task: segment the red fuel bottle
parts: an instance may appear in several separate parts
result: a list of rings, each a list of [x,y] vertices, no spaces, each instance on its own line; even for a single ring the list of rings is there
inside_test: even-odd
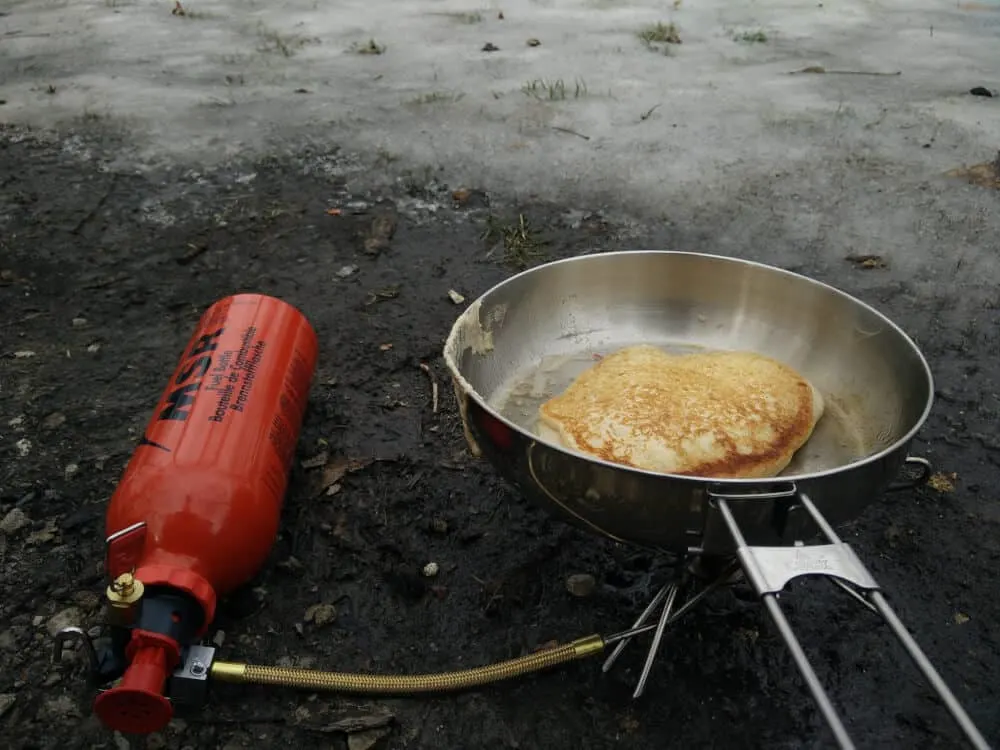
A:
[[[262,566],[276,537],[283,500],[317,358],[317,335],[300,311],[279,299],[257,294],[239,294],[218,301],[204,313],[154,411],[111,499],[106,516],[108,573],[112,580],[132,574],[142,593],[124,647],[124,673],[119,683],[98,695],[93,709],[105,726],[127,733],[146,733],[160,730],[172,718],[172,706],[163,693],[168,677],[180,661],[183,647],[202,637],[214,618],[217,598],[251,579]]]

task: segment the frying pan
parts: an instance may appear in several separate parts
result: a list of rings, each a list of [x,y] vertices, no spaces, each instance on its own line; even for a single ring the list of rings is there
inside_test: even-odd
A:
[[[975,747],[989,748],[944,683],[883,598],[876,582],[832,527],[850,522],[884,493],[927,481],[930,463],[906,453],[931,410],[934,390],[931,370],[917,346],[897,325],[868,305],[831,286],[782,269],[734,258],[685,252],[631,251],[581,256],[541,265],[505,280],[476,299],[455,322],[443,349],[471,451],[484,457],[528,498],[571,524],[619,541],[700,559],[736,559],[777,624],[807,684],[842,747],[853,746],[778,606],[777,596],[789,581],[804,575],[825,575],[883,616]],[[715,479],[656,473],[605,461],[547,440],[537,432],[537,408],[602,356],[640,342],[679,352],[707,349],[753,350],[789,364],[821,391],[827,407],[813,435],[782,474],[772,479]],[[825,536],[824,544],[805,546],[802,540]],[[907,467],[917,474],[908,481],[897,481]]]
[[[827,285],[784,270],[732,258],[677,252],[638,251],[584,256],[540,266],[502,282],[471,304],[453,326],[444,350],[473,452],[481,452],[528,496],[571,523],[621,541],[678,552],[696,548],[706,555],[733,554],[735,541],[721,527],[709,500],[709,492],[746,493],[774,488],[775,482],[734,479],[711,480],[650,472],[597,459],[545,440],[535,430],[538,405],[564,388],[598,357],[630,344],[651,343],[676,352],[700,349],[746,349],[769,355],[797,369],[822,392],[827,408],[810,440],[780,477],[784,486],[807,494],[826,519],[835,525],[850,521],[888,489],[907,461],[906,451],[932,407],[933,383],[929,366],[916,346],[902,330],[871,307]],[[796,539],[803,527],[795,512],[769,502],[743,505],[735,512],[748,543],[780,543]],[[921,471],[918,481],[928,477],[927,462],[909,459]]]

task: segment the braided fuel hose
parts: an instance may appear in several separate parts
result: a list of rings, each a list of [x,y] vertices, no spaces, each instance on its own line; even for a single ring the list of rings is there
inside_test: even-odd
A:
[[[399,675],[377,675],[333,672],[285,667],[265,666],[219,661],[212,662],[210,674],[213,679],[228,683],[268,685],[359,694],[401,695],[455,691],[502,681],[599,654],[604,650],[606,641],[600,635],[590,635],[567,644],[498,663],[460,671],[403,676]]]

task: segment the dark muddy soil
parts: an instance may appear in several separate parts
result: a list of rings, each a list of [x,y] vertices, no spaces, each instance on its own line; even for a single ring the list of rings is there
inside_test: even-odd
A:
[[[183,712],[161,736],[123,737],[105,730],[89,712],[92,696],[82,682],[79,652],[58,667],[50,662],[51,632],[66,623],[92,627],[99,621],[104,506],[201,311],[221,296],[250,289],[284,297],[304,311],[320,334],[321,354],[279,539],[258,578],[224,602],[211,634],[229,660],[391,673],[461,668],[520,655],[549,642],[627,627],[668,572],[665,563],[551,522],[468,454],[438,353],[459,307],[448,298],[452,289],[472,299],[523,262],[630,246],[626,231],[598,215],[541,203],[520,207],[544,253],[489,251],[483,236],[516,219],[519,210],[504,206],[492,222],[482,193],[460,194],[417,178],[385,196],[347,195],[334,156],[305,153],[203,174],[118,172],[101,159],[101,143],[38,141],[8,131],[0,143],[0,351],[0,562],[0,731],[8,748],[370,747],[595,748],[615,747],[766,748],[829,747],[833,743],[762,608],[724,591],[669,631],[644,698],[630,700],[648,639],[629,648],[613,671],[604,676],[597,659],[462,695],[406,700],[365,700],[287,690],[221,686],[205,710]],[[941,331],[924,311],[938,303],[889,287],[867,297],[918,336],[937,375],[941,398],[914,452],[931,457],[955,484],[889,496],[845,532],[985,734],[1000,739],[997,575],[1000,513],[995,500],[998,323],[996,309],[977,331]],[[960,747],[960,739],[948,717],[877,619],[821,582],[799,586],[784,600],[806,648],[860,747]],[[316,493],[317,472],[299,464],[325,450],[332,458],[381,459],[345,476],[337,494]],[[397,229],[387,242],[364,244],[375,215],[394,215]],[[597,578],[596,594],[576,599],[566,591],[566,577],[580,572]],[[359,734],[338,721],[359,715],[386,729]],[[432,412],[430,380],[419,364],[428,363],[441,387],[439,412]],[[304,622],[317,603],[334,606],[331,623]],[[429,561],[440,567],[434,579],[420,573]]]

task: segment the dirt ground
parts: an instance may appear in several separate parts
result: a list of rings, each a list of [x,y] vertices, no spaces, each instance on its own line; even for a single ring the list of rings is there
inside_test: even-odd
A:
[[[164,733],[145,738],[114,736],[94,719],[77,662],[50,664],[51,631],[69,623],[91,628],[99,619],[104,506],[201,311],[221,296],[254,289],[283,297],[302,309],[319,332],[321,353],[280,536],[260,577],[224,604],[212,632],[222,658],[358,671],[419,672],[471,666],[523,654],[547,642],[626,628],[667,573],[663,562],[552,523],[467,453],[439,353],[458,310],[447,294],[454,289],[470,300],[525,262],[685,239],[696,250],[698,234],[621,222],[576,206],[492,204],[481,186],[444,186],[421,174],[383,195],[348,194],[334,154],[304,153],[199,172],[120,172],[108,166],[114,140],[36,138],[8,128],[0,141],[0,417],[0,664],[0,729],[9,748],[373,747],[592,748],[627,747],[797,748],[833,745],[762,608],[722,592],[670,631],[644,698],[630,700],[645,650],[634,645],[607,676],[595,659],[508,684],[442,698],[371,701],[272,689],[220,687],[205,710],[181,714]],[[940,323],[961,290],[878,280],[879,270],[843,265],[835,283],[877,305],[918,338],[938,379],[938,405],[912,452],[931,458],[953,482],[885,498],[845,532],[985,735],[1000,740],[997,568],[1000,558],[1000,510],[993,492],[1000,446],[996,434],[1000,312],[988,304],[968,326]],[[784,599],[809,653],[860,747],[959,747],[959,737],[945,712],[875,618],[818,581]],[[343,478],[337,495],[316,491],[317,472],[299,464],[325,450],[334,458],[379,459]],[[493,238],[522,213],[540,254],[496,248]],[[376,215],[395,216],[396,232],[378,253],[365,252],[364,238]],[[565,588],[568,575],[593,574],[598,584],[593,596],[575,599]],[[310,606],[332,604],[332,622],[303,622]],[[419,364],[428,363],[441,387],[440,411],[432,412],[430,380]],[[352,733],[343,719],[360,716],[379,729]],[[797,270],[830,280],[832,272],[805,259]],[[433,560],[441,572],[429,580],[420,571]]]

